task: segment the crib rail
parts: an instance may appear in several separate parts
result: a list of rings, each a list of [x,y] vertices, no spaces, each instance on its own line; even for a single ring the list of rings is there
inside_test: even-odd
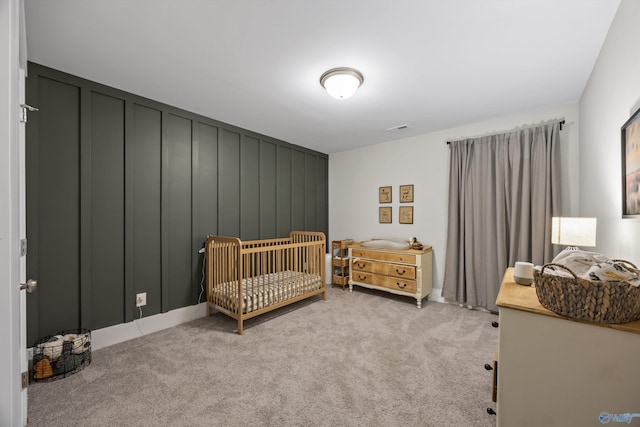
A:
[[[225,295],[232,295],[236,292],[240,292],[240,285],[242,281],[242,258],[240,254],[242,246],[241,239],[217,236],[210,236],[207,240],[206,248],[207,262],[207,296],[208,302],[229,311],[231,313],[237,313],[242,307],[234,307],[226,301]],[[219,291],[214,293],[214,289]]]
[[[326,239],[323,233],[294,231],[287,238],[245,241],[235,238],[212,236],[207,241],[207,298],[209,310],[214,308],[238,320],[238,331],[242,334],[242,320],[307,297],[321,293],[325,296],[325,267]]]
[[[319,232],[297,231],[292,231],[290,234],[290,239],[293,243],[310,242],[326,242],[326,238],[323,232]]]

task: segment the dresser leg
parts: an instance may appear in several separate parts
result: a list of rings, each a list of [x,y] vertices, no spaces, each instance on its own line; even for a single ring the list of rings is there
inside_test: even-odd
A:
[[[417,308],[420,309],[421,309],[421,299],[417,299]]]
[[[349,292],[352,292],[353,287],[351,283],[349,285]]]

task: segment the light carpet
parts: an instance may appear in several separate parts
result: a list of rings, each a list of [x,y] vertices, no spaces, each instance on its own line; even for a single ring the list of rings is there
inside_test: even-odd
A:
[[[415,299],[359,288],[352,291],[328,288],[326,302],[316,297],[246,321],[243,336],[235,334],[236,322],[221,313],[93,352],[91,366],[66,378],[50,382],[30,384],[28,391],[28,426],[35,426],[443,426],[495,426],[495,416],[487,415],[486,408],[496,406],[491,401],[492,373],[485,370],[484,363],[492,363],[499,331],[490,324],[497,316],[487,312],[469,310],[455,305],[424,301],[422,310],[415,307]]]

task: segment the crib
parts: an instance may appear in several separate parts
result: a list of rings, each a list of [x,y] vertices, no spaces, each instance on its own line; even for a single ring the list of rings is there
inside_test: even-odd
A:
[[[238,320],[238,334],[243,335],[243,321],[315,295],[322,294],[322,299],[326,300],[325,269],[326,239],[323,232],[292,231],[288,238],[242,241],[238,238],[217,236],[209,236],[206,243],[207,311],[207,316],[211,316],[214,309]]]

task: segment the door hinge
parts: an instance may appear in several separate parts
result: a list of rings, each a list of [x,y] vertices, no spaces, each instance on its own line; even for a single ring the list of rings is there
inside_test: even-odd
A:
[[[27,104],[21,104],[20,109],[21,107],[20,114],[20,122],[26,123],[27,121],[27,111],[32,111],[30,112],[39,111],[39,109],[35,107],[33,107]]]
[[[27,254],[27,239],[21,239],[20,242],[20,256],[26,256]]]
[[[22,389],[28,388],[29,376],[27,371],[24,372],[23,371],[21,375],[22,379]]]

